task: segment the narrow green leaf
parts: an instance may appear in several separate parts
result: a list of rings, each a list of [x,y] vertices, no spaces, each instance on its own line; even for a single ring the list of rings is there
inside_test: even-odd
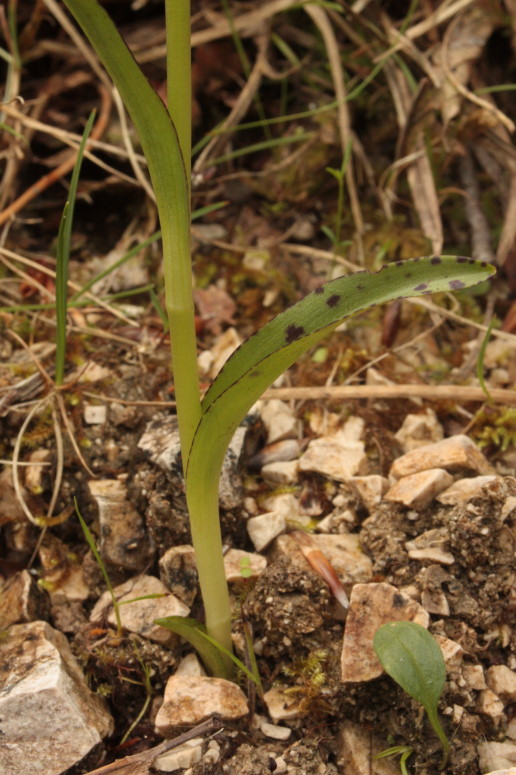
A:
[[[231,678],[227,670],[228,660],[233,663],[249,678],[261,688],[259,676],[253,675],[244,664],[220,643],[208,635],[205,626],[192,617],[171,616],[155,620],[155,624],[165,627],[189,642],[197,652],[207,669],[212,675],[224,678]]]
[[[94,110],[88,120],[81,140],[71,178],[67,201],[64,207],[58,233],[57,246],[56,275],[56,347],[55,370],[55,382],[57,386],[61,385],[64,379],[66,340],[66,328],[68,281],[68,266],[71,242],[71,234],[77,189],[82,163],[87,141],[92,128],[95,116]]]
[[[120,607],[104,563],[98,550],[94,539],[89,529],[80,512],[77,500],[74,496],[74,502],[75,510],[85,537],[88,544],[100,569],[111,597],[113,607],[117,624],[117,629],[119,636],[123,631],[120,614]]]
[[[336,279],[324,285],[276,317],[242,344],[228,360],[204,397],[202,404],[202,416],[195,435],[188,463],[187,480],[205,481],[214,476],[217,481],[225,452],[234,432],[250,407],[280,374],[292,364],[303,352],[337,327],[342,319],[360,311],[395,299],[425,295],[429,293],[462,289],[481,282],[496,272],[491,265],[470,259],[445,256],[439,256],[406,260],[387,265],[376,273],[360,272]],[[210,455],[205,454],[209,447]]]
[[[449,751],[449,743],[438,718],[437,706],[445,684],[446,676],[445,664],[440,647],[430,633],[422,626],[414,622],[400,621],[385,624],[376,631],[373,642],[374,649],[382,666],[388,675],[406,692],[424,707],[431,723],[442,745],[446,759]]]

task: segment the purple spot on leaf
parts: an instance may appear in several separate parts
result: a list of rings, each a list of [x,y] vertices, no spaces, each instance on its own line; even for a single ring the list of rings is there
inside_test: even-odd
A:
[[[459,280],[453,280],[449,282],[449,288],[453,290],[457,290],[461,289],[465,287],[465,283],[463,281]]]
[[[414,290],[417,291],[423,291],[423,290],[427,289],[428,285],[427,283],[420,283],[419,285],[415,286]]]
[[[327,305],[332,308],[336,306],[338,303],[340,299],[340,294],[333,294],[333,295],[329,297],[326,301]]]
[[[430,263],[436,265],[442,263],[442,261],[440,257],[438,256],[433,256],[431,259]]]
[[[294,324],[290,324],[285,331],[285,339],[287,343],[291,343],[296,340],[300,338],[305,332],[305,328],[301,326],[297,326]]]
[[[465,263],[469,260],[467,259],[469,258],[460,256],[461,257],[457,257],[457,263]]]
[[[319,294],[323,293],[324,289],[322,286],[320,286],[315,289],[314,293]]]

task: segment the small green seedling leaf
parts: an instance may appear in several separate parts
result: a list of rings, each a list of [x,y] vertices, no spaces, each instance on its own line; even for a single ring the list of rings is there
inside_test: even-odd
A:
[[[444,751],[443,766],[447,759],[449,751],[449,742],[443,730],[438,717],[438,703],[443,690],[446,678],[446,671],[441,649],[430,633],[422,626],[414,622],[399,621],[385,624],[376,631],[373,642],[374,649],[382,666],[388,675],[406,692],[425,708],[430,722],[440,741]]]
[[[404,746],[400,745],[389,748],[382,751],[375,756],[376,759],[388,758],[389,757],[400,756],[400,760],[399,764],[402,775],[408,775],[408,772],[406,764],[408,759],[415,750],[410,746]]]

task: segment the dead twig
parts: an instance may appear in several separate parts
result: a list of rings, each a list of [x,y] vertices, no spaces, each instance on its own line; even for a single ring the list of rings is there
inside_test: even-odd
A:
[[[86,775],[131,775],[148,775],[150,768],[157,757],[170,750],[177,747],[194,738],[223,730],[223,724],[216,716],[211,718],[197,725],[188,731],[181,734],[172,740],[168,740],[146,751],[122,758],[108,765],[103,766],[87,773]]]
[[[454,401],[460,404],[468,402],[485,402],[485,392],[479,387],[458,385],[436,386],[428,385],[397,384],[393,385],[364,385],[320,387],[316,386],[306,387],[275,388],[267,390],[261,398],[268,400],[276,399],[285,400],[338,400],[385,399],[422,398],[427,400]],[[489,388],[490,396],[495,403],[503,403],[516,406],[516,390]]]

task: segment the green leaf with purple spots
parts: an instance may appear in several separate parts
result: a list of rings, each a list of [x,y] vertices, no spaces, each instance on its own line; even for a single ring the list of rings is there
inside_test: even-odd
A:
[[[363,310],[397,299],[420,296],[430,293],[462,289],[481,283],[494,274],[495,269],[489,264],[462,257],[434,256],[392,263],[373,273],[364,271],[338,278],[324,285],[273,319],[241,345],[228,360],[204,397],[202,404],[202,417],[197,429],[190,452],[187,470],[187,495],[192,508],[199,508],[202,498],[198,482],[203,480],[208,490],[218,479],[225,452],[234,432],[251,406],[282,372],[286,370],[301,354],[338,326],[343,319]]]

